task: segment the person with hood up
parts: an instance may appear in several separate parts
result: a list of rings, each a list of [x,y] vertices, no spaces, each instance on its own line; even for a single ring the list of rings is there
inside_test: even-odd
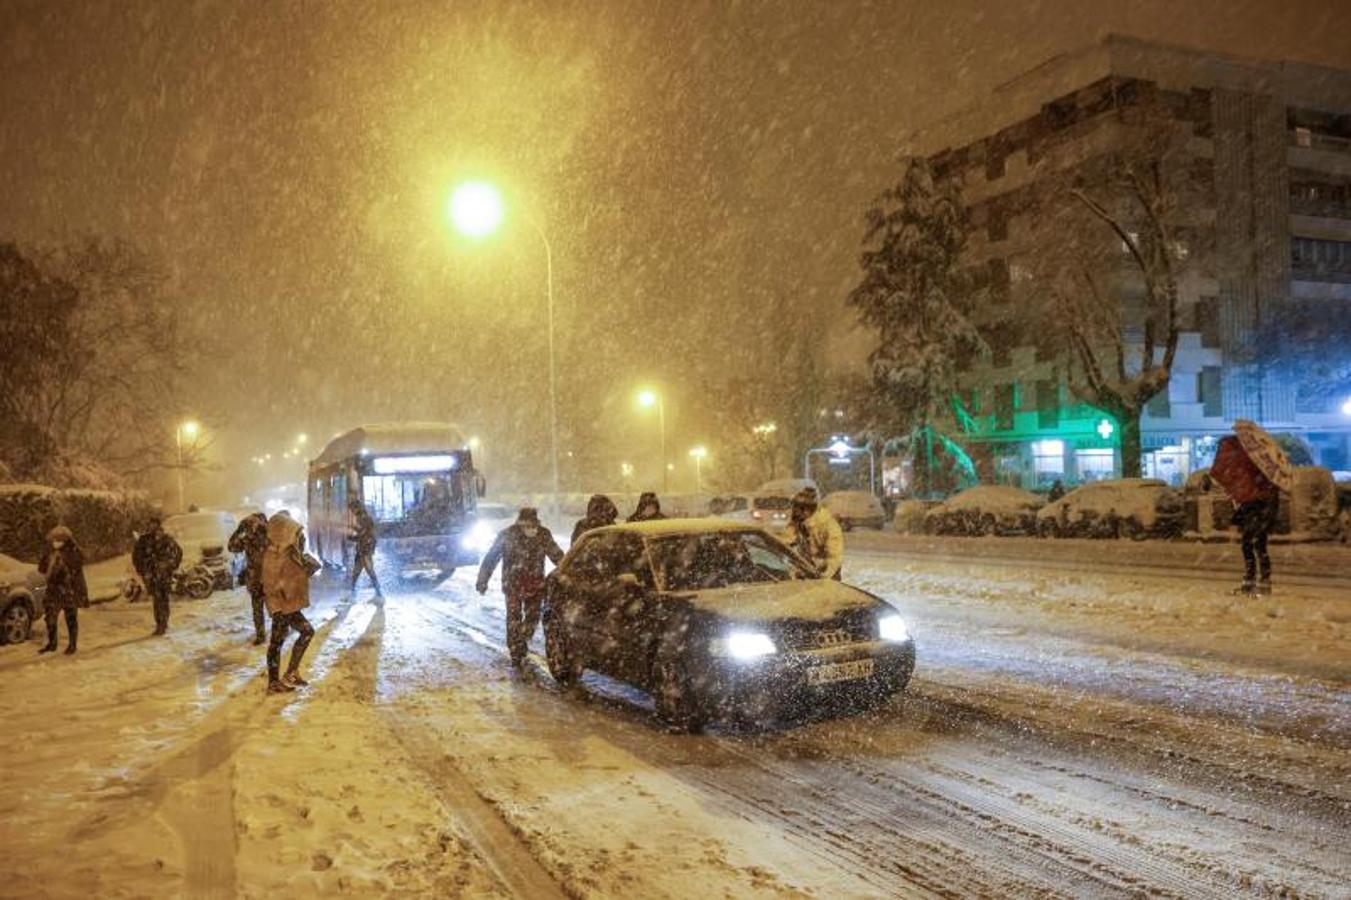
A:
[[[575,523],[571,538],[571,543],[576,543],[579,538],[589,530],[614,524],[618,517],[618,510],[615,504],[606,496],[598,494],[592,496],[588,502],[586,516]]]
[[[133,566],[151,596],[155,624],[154,635],[161,636],[167,632],[170,607],[169,597],[174,575],[182,560],[182,550],[176,540],[163,529],[162,517],[157,513],[151,516],[149,530],[137,538],[132,553]]]
[[[821,577],[840,580],[843,555],[843,533],[839,524],[829,512],[819,506],[815,489],[808,487],[798,492],[793,498],[785,542],[814,565]]]
[[[637,522],[667,519],[662,512],[659,500],[654,492],[643,492],[640,496],[634,512],[627,518],[627,522]]]
[[[65,654],[74,654],[77,648],[78,626],[77,609],[89,605],[87,585],[83,569],[83,557],[70,529],[63,525],[57,525],[47,535],[48,546],[39,562],[38,571],[45,576],[47,585],[44,600],[44,615],[47,633],[47,642],[38,653],[54,652],[57,648],[58,613],[64,613],[68,637]]]
[[[264,592],[262,582],[262,563],[267,544],[267,516],[260,511],[243,518],[229,539],[227,548],[234,553],[243,553],[245,557],[245,567],[242,579],[247,588],[250,597],[255,635],[253,643],[258,646],[267,640],[264,610]]]
[[[492,575],[500,560],[503,566],[503,588],[506,599],[507,623],[507,640],[512,664],[518,668],[523,664],[528,644],[539,621],[545,585],[544,562],[546,557],[556,565],[564,555],[549,530],[539,522],[537,511],[530,507],[522,507],[515,523],[500,532],[481,564],[476,585],[479,594],[485,594]]]
[[[282,509],[268,520],[266,531],[268,541],[262,563],[262,579],[266,605],[272,617],[271,634],[266,656],[269,694],[289,692],[308,683],[299,674],[300,663],[314,635],[314,629],[302,612],[309,606],[309,580],[314,570],[304,553],[304,535],[302,526],[291,518],[288,511]],[[281,649],[291,628],[299,634],[293,647],[285,676],[279,677]]]
[[[355,596],[356,584],[362,572],[367,573],[374,588],[376,599],[384,599],[374,566],[374,555],[377,543],[376,528],[374,520],[358,497],[353,496],[350,501],[350,509],[352,517],[352,526],[347,539],[354,544],[354,559],[348,594]]]

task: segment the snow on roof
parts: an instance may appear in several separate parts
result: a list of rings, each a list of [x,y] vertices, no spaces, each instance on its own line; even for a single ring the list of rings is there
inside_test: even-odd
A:
[[[1028,491],[1008,485],[979,485],[961,492],[945,501],[941,506],[947,510],[976,510],[996,512],[1002,510],[1014,511],[1039,508],[1043,503],[1042,498]]]
[[[444,452],[463,450],[467,442],[457,425],[439,422],[397,422],[362,425],[332,439],[312,462],[316,464],[336,463],[364,452],[368,455],[384,455]]]

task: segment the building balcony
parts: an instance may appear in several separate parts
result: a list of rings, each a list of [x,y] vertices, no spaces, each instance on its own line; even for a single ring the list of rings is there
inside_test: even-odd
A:
[[[1288,133],[1288,145],[1294,147],[1351,154],[1351,138],[1317,132],[1304,128],[1295,128]]]

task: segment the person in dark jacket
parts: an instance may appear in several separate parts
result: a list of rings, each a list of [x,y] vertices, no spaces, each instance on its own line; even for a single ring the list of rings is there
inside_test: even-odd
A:
[[[1048,493],[1047,502],[1055,502],[1061,499],[1065,496],[1066,492],[1065,486],[1060,479],[1055,479]]]
[[[163,528],[162,519],[157,515],[151,519],[150,529],[138,537],[133,549],[132,560],[134,569],[141,578],[152,598],[155,626],[154,635],[164,635],[167,631],[169,616],[169,597],[174,575],[183,559],[180,545]]]
[[[234,553],[243,553],[245,557],[244,581],[250,596],[255,634],[253,643],[258,646],[267,640],[264,610],[264,592],[262,582],[262,563],[267,544],[266,524],[268,519],[264,513],[257,512],[243,518],[229,539],[227,548]]]
[[[47,632],[47,642],[39,653],[54,652],[57,648],[58,613],[64,613],[68,636],[66,654],[74,654],[77,648],[78,626],[78,608],[89,606],[87,585],[83,569],[83,557],[70,529],[59,524],[48,533],[48,546],[39,562],[38,571],[45,576],[47,585],[44,600],[44,615]]]
[[[644,492],[640,496],[634,512],[627,518],[627,522],[637,522],[659,520],[667,518],[662,512],[659,500],[654,492]]]
[[[483,560],[477,578],[477,589],[480,594],[486,593],[489,581],[500,560],[503,566],[503,589],[506,597],[508,646],[513,666],[520,667],[524,660],[528,644],[538,624],[545,587],[544,562],[546,557],[556,565],[564,555],[549,530],[539,522],[537,511],[532,507],[521,508],[516,522],[501,532]]]
[[[597,494],[592,496],[588,502],[586,516],[577,521],[572,532],[571,540],[574,544],[585,531],[614,524],[618,517],[618,510],[615,504],[606,496]]]
[[[375,570],[374,557],[377,544],[376,528],[373,518],[358,498],[353,497],[350,503],[353,524],[348,538],[354,545],[354,558],[349,593],[355,595],[357,580],[363,571],[367,573],[374,587],[376,598],[384,598]]]

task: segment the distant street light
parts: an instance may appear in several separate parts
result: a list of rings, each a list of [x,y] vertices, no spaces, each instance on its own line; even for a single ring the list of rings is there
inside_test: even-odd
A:
[[[701,469],[703,460],[708,456],[706,448],[701,445],[693,448],[689,451],[689,455],[694,460],[696,472],[696,493],[702,493],[702,484]]]
[[[175,431],[177,458],[176,473],[177,477],[178,510],[185,510],[184,482],[183,477],[183,439],[185,435],[190,441],[195,440],[200,430],[199,424],[193,420],[187,420],[177,425]]]
[[[664,400],[661,394],[651,389],[643,389],[637,396],[638,404],[645,408],[656,408],[658,413],[660,440],[660,456],[662,472],[662,494],[668,493],[669,481],[668,473],[674,466],[667,462],[666,437],[666,426],[664,406]]]
[[[308,440],[308,435],[305,433],[301,433],[297,435],[296,444],[302,446],[306,444]]]
[[[455,188],[449,201],[449,217],[455,229],[469,238],[481,238],[495,232],[505,219],[505,205],[497,188],[487,182],[466,182]],[[524,219],[535,230],[545,249],[549,386],[550,392],[550,448],[552,513],[555,518],[559,512],[559,490],[558,429],[552,248],[544,229],[535,218],[525,214]]]

